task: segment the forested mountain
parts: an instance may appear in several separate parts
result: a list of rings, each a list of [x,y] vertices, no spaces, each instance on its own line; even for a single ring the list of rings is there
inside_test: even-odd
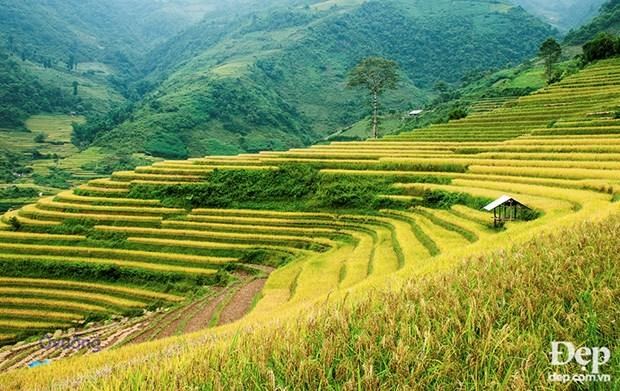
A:
[[[121,94],[136,97],[140,94],[130,93],[128,83],[139,81],[143,73],[139,64],[147,52],[202,18],[205,14],[216,10],[214,0],[108,0],[104,1],[84,0],[54,0],[44,1],[26,0],[20,1],[0,0],[0,88],[0,126],[20,126],[28,115],[43,112],[77,112],[84,114],[104,113],[123,100]],[[79,85],[79,95],[74,96],[74,84]]]
[[[173,36],[189,25],[202,19],[203,15],[213,8],[213,1],[189,0],[152,1],[142,0],[52,0],[43,2],[34,0],[0,0],[0,33],[10,50],[31,59],[47,58],[55,62],[68,62],[70,57],[79,62],[90,62],[97,61],[120,66],[123,61],[135,60],[150,49]]]
[[[22,67],[0,46],[0,127],[19,127],[27,115],[38,112],[52,112],[65,109],[75,102],[75,98],[69,94],[65,95],[61,93],[56,89],[44,85],[29,72]]]
[[[512,2],[521,6],[529,12],[544,19],[563,32],[567,32],[571,29],[579,27],[590,20],[597,14],[600,7],[606,0],[511,0]]]
[[[582,44],[591,39],[601,32],[617,33],[620,32],[620,0],[610,0],[601,7],[600,14],[589,23],[574,31],[568,34],[565,41],[570,44]]]
[[[344,86],[347,73],[362,57],[380,55],[396,61],[402,66],[401,88],[387,97],[386,108],[397,110],[421,105],[436,81],[456,82],[473,69],[500,67],[519,62],[535,53],[539,43],[555,31],[518,7],[494,1],[370,1],[286,2],[275,1],[250,14],[230,13],[208,18],[151,52],[147,57],[146,67],[151,81],[161,81],[161,86],[148,96],[128,120],[111,131],[98,134],[95,145],[119,145],[161,156],[180,157],[282,148],[305,144],[353,122],[367,114],[364,98]]]
[[[27,114],[46,110],[74,111],[91,117],[89,123],[76,129],[74,142],[81,147],[92,145],[128,152],[146,152],[156,156],[180,157],[303,146],[355,122],[367,114],[364,94],[345,88],[346,73],[362,58],[372,55],[384,56],[401,64],[400,88],[386,95],[384,110],[401,110],[424,105],[437,81],[456,83],[469,72],[515,64],[535,54],[539,43],[556,31],[522,9],[503,2],[488,0],[469,0],[458,2],[447,0],[334,1],[312,0],[235,0],[227,2],[212,0],[108,0],[104,1],[50,0],[45,2],[0,0],[0,38],[11,55],[11,71],[31,76],[41,95],[58,87],[56,96],[69,98],[29,105],[29,111],[8,101],[6,110],[22,112],[12,121],[18,125]],[[71,97],[72,85],[80,85],[79,96]]]

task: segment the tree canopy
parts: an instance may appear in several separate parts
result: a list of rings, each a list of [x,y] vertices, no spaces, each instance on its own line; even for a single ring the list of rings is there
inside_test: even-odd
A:
[[[545,74],[548,81],[550,81],[553,77],[553,70],[554,66],[560,58],[562,54],[562,49],[559,43],[553,38],[549,38],[543,42],[539,50],[539,56],[544,60],[545,64]]]
[[[586,63],[615,56],[620,54],[620,38],[607,33],[601,33],[592,40],[584,44],[583,49],[583,58]]]
[[[379,96],[389,89],[395,89],[399,80],[398,65],[396,62],[380,57],[368,57],[360,62],[350,73],[347,84],[351,88],[364,88],[368,90],[372,96],[373,114],[373,137],[377,138]]]

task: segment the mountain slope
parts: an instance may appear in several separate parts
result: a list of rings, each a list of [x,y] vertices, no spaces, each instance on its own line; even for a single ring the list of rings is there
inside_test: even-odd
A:
[[[145,52],[197,21],[213,7],[213,1],[187,0],[157,1],[133,0],[128,1],[114,0],[99,1],[55,0],[43,2],[31,0],[18,1],[0,0],[0,34],[8,44],[10,50],[34,58],[43,56],[66,62],[70,55],[74,55],[77,61],[84,62],[100,61],[109,63],[120,61],[115,56],[125,57],[137,61],[137,55]]]
[[[128,83],[139,78],[140,74],[137,64],[145,53],[199,20],[204,14],[215,10],[214,1],[200,0],[172,0],[160,1],[132,0],[128,1],[112,0],[100,1],[52,0],[43,2],[31,0],[18,1],[0,0],[0,49],[3,57],[11,56],[10,66],[3,60],[3,79],[12,78],[11,89],[5,88],[3,92],[16,94],[15,99],[2,100],[2,111],[14,113],[8,122],[4,114],[3,126],[21,126],[26,115],[47,112],[65,113],[76,112],[83,114],[105,113],[124,100],[121,94],[129,96]],[[78,96],[74,96],[73,85],[76,81],[79,85]],[[16,75],[28,75],[29,81]],[[37,91],[23,92],[33,88]],[[27,105],[21,101],[30,101]]]
[[[107,134],[100,135],[96,145],[123,145],[161,156],[180,157],[274,149],[303,145],[366,116],[365,98],[343,86],[347,73],[361,58],[371,55],[382,55],[401,63],[403,79],[399,90],[387,95],[384,103],[387,108],[399,110],[423,103],[432,85],[439,80],[455,82],[475,67],[493,68],[519,62],[535,53],[539,42],[553,33],[552,29],[525,13],[522,9],[493,1],[465,1],[456,3],[443,0],[430,3],[426,1],[314,2],[310,5],[272,8],[249,15],[229,16],[203,22],[153,52],[149,57],[161,59],[164,66],[148,65],[152,80],[164,80],[156,92],[150,95],[130,120]],[[174,66],[173,57],[181,64]]]
[[[528,11],[542,18],[560,30],[565,32],[578,27],[592,18],[597,14],[599,7],[607,0],[511,0],[512,2],[521,6]]]
[[[19,127],[29,115],[39,112],[50,112],[69,109],[77,103],[77,98],[68,93],[64,94],[37,79],[35,75],[26,68],[22,67],[16,58],[10,56],[0,45],[0,128],[13,127]]]
[[[620,0],[610,0],[601,7],[599,15],[588,24],[568,34],[566,38],[566,43],[571,44],[582,44],[593,38],[598,34],[602,32],[616,33],[620,32]]]

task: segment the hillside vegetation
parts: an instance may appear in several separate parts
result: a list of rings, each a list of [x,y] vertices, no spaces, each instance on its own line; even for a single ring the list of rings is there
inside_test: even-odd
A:
[[[596,15],[601,5],[608,0],[510,0],[514,3],[523,7],[529,12],[541,17],[563,32],[576,28],[587,22]]]
[[[151,53],[151,72],[147,80],[162,80],[161,85],[140,104],[130,118],[111,130],[92,129],[97,133],[93,145],[122,147],[170,158],[277,150],[306,145],[367,115],[366,97],[345,88],[345,79],[348,72],[359,60],[369,55],[381,55],[401,63],[403,82],[399,89],[386,97],[385,109],[402,110],[424,103],[435,81],[455,82],[474,68],[500,67],[518,63],[536,52],[538,43],[553,33],[552,29],[515,6],[493,2],[479,1],[452,2],[443,0],[432,2],[330,2],[260,11],[247,15],[205,20]]]
[[[349,295],[354,302],[362,298],[361,308],[372,308],[378,300],[396,301],[397,295],[363,300],[367,287],[399,286],[404,280],[451,269],[458,260],[526,241],[542,230],[557,230],[588,218],[604,218],[617,211],[620,132],[618,112],[620,59],[599,61],[557,83],[491,111],[478,112],[460,120],[366,142],[341,142],[285,151],[162,162],[111,175],[4,215],[0,233],[1,263],[0,338],[6,344],[51,330],[77,327],[81,336],[102,336],[106,349],[134,340],[156,340],[160,333],[141,334],[141,328],[157,308],[182,305],[187,298],[202,299],[267,270],[270,275],[247,317],[238,324],[201,333],[207,339],[248,326],[286,320],[317,303]],[[611,301],[617,286],[605,281],[610,274],[597,274],[596,282],[610,291],[594,288],[584,294],[565,289],[547,292],[559,274],[535,273],[547,259],[567,271],[562,281],[587,283],[593,271],[612,266],[615,242],[604,242],[617,227],[616,217],[606,225],[593,225],[591,236],[584,237],[585,228],[542,243],[552,245],[543,259],[537,259],[536,243],[505,257],[507,270],[499,271],[484,261],[467,275],[483,297],[504,297],[506,290],[490,283],[520,274],[527,283],[510,291],[515,302],[498,307],[489,303],[469,307],[470,320],[463,327],[455,317],[452,329],[435,330],[446,318],[442,312],[456,300],[465,277],[447,276],[442,303],[404,319],[428,319],[427,330],[437,331],[435,355],[450,354],[449,330],[478,330],[452,341],[465,348],[489,337],[513,342],[532,351],[548,343],[551,335],[590,342],[596,336],[613,348],[618,333],[605,321],[571,328],[575,335],[562,334],[563,326],[553,326],[548,314],[592,313],[593,319],[613,319],[617,311]],[[324,329],[309,325],[313,330],[298,329],[299,347],[257,347],[254,352],[278,351],[305,354],[305,347],[322,346],[340,357],[336,363],[327,356],[320,362],[301,360],[296,373],[313,375],[302,381],[278,365],[286,356],[276,356],[263,368],[263,355],[245,356],[243,342],[221,369],[223,385],[251,379],[285,385],[297,380],[308,386],[334,384],[362,361],[355,384],[388,383],[419,375],[421,381],[439,381],[447,386],[456,381],[451,372],[474,361],[480,363],[472,378],[461,379],[466,385],[509,384],[518,389],[542,382],[544,348],[533,363],[503,361],[521,348],[495,347],[496,355],[454,357],[454,366],[427,367],[431,361],[420,361],[418,371],[391,376],[389,360],[398,360],[397,356],[375,356],[372,339],[362,338],[362,329],[335,338],[316,340]],[[209,372],[219,349],[204,353],[201,361],[148,356],[155,351],[165,355],[185,351],[183,339],[115,350],[115,361],[141,369],[111,369],[104,354],[59,364],[36,372],[16,372],[1,379],[17,387],[58,381],[96,388],[115,387],[116,380],[142,386],[157,380],[166,384],[166,367],[191,365],[179,381],[195,385],[206,380],[192,377]],[[533,209],[523,220],[494,229],[491,216],[480,211],[481,205],[504,194],[512,195]],[[67,356],[61,348],[50,353],[34,343],[1,350],[2,368],[15,369],[36,358]],[[369,326],[380,323],[381,312],[360,320],[355,309],[337,318],[352,325]],[[424,309],[435,283],[405,289]],[[348,342],[350,336],[367,349],[367,357],[352,356],[335,348]],[[584,245],[584,251],[574,254],[570,243],[601,243],[599,259],[584,252],[597,250]],[[560,307],[553,303],[576,297],[590,308]],[[488,316],[496,316],[497,328],[475,329]],[[97,323],[121,315],[136,319],[128,323]],[[196,331],[167,319],[156,327],[174,324],[177,331]],[[138,360],[155,359],[162,364],[145,370]],[[574,258],[592,270],[563,267]],[[221,325],[217,310],[202,327]],[[494,279],[481,281],[476,275],[492,271]],[[521,340],[523,333],[509,330],[529,330],[532,340]],[[387,350],[406,358],[408,353],[396,348]],[[404,304],[394,304],[395,318]],[[228,370],[242,373],[233,380]],[[329,322],[333,315],[316,315]],[[545,291],[548,296],[526,294]],[[523,314],[532,321],[521,324]],[[244,342],[255,341],[241,333]]]
[[[565,41],[569,44],[582,44],[593,38],[598,34],[604,32],[616,34],[620,31],[620,1],[616,0],[609,0],[601,7],[600,12],[591,22],[569,33],[566,37]]]
[[[19,1],[1,0],[0,7],[3,11],[0,17],[0,35],[10,50],[33,60],[45,58],[66,64],[73,55],[76,62],[100,62],[130,71],[144,53],[188,27],[214,8],[214,1],[187,0],[176,0],[161,2],[138,0],[127,1],[109,0],[104,2],[91,0],[75,0],[43,2],[30,0]]]
[[[143,0],[98,2],[71,0],[46,2],[26,1],[20,2],[0,1],[0,138],[8,142],[1,145],[2,184],[22,186],[46,182],[46,188],[26,191],[53,193],[81,181],[158,160],[276,150],[308,145],[364,118],[368,113],[365,94],[345,88],[345,79],[350,68],[368,54],[388,56],[402,64],[402,84],[387,96],[380,111],[395,118],[402,111],[430,102],[436,80],[456,83],[482,65],[485,69],[517,63],[536,52],[537,42],[554,33],[551,28],[516,7],[491,1],[439,2],[377,2],[343,1],[239,0],[223,3],[210,0],[174,0],[157,3]],[[58,140],[35,142],[44,132],[26,133],[28,118],[39,115],[76,116],[71,142],[76,149]],[[2,210],[21,205],[24,198],[15,192],[3,200]],[[48,174],[48,166],[56,166],[54,173]]]
[[[49,112],[68,111],[77,104],[77,99],[69,93],[63,94],[59,89],[43,83],[30,72],[19,65],[17,60],[13,58],[0,47],[0,128],[8,128],[23,127],[23,122],[32,114],[43,112]]]

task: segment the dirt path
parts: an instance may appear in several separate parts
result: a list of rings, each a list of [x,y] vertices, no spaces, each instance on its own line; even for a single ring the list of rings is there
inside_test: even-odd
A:
[[[244,263],[243,265],[249,268],[251,268],[265,273],[269,275],[270,274],[275,270],[275,268],[270,266],[263,265],[253,264]]]
[[[189,317],[193,318],[197,312],[196,309],[201,306],[204,306],[206,301],[211,301],[211,298],[208,299],[197,301],[189,305],[182,309],[180,314],[175,314],[176,319],[166,325],[162,331],[158,333],[156,339],[163,338],[175,335],[179,332],[182,333],[186,330],[178,330],[181,323],[185,321]]]
[[[217,308],[220,304],[225,298],[225,290],[221,294],[216,297],[205,306],[193,317],[187,322],[184,332],[189,333],[201,330],[208,327],[209,323],[213,316]]]
[[[265,279],[256,279],[240,288],[234,295],[230,301],[222,311],[219,320],[218,325],[221,325],[233,322],[243,317],[247,313],[251,306],[255,297],[263,288],[267,280]]]
[[[248,274],[240,274],[240,282],[226,288],[219,288],[216,293],[166,313],[151,315],[122,325],[122,322],[81,331],[72,335],[88,337],[104,336],[101,348],[105,350],[124,343],[133,344],[168,337],[173,335],[189,333],[205,329],[211,326],[212,319],[217,318],[217,326],[233,322],[240,319],[250,310],[254,300],[266,283],[267,278],[255,278]],[[20,365],[34,357],[38,350],[37,342],[7,349],[0,352],[0,367]],[[271,273],[274,269],[268,266],[254,265],[254,269],[259,270],[267,274]],[[79,354],[68,350],[62,352],[56,359]]]

